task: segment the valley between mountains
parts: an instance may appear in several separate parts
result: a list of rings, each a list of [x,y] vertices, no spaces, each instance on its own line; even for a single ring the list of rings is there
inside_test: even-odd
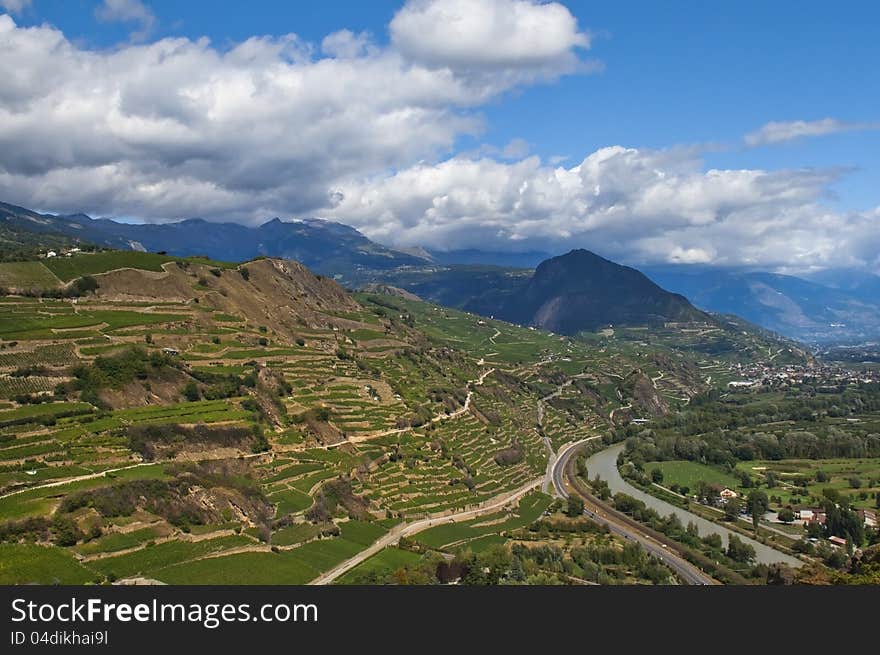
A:
[[[580,249],[543,262],[532,272],[400,263],[379,276],[372,264],[345,269],[362,282],[357,292],[290,259],[260,256],[237,263],[195,255],[108,249],[55,232],[25,231],[26,221],[55,225],[56,218],[20,213],[6,220],[20,249],[0,266],[0,580],[8,583],[223,584],[633,584],[765,583],[776,577],[823,580],[830,557],[772,514],[820,501],[817,490],[800,500],[794,479],[784,482],[785,495],[769,497],[752,527],[744,506],[719,504],[720,481],[744,499],[751,488],[778,484],[784,472],[746,462],[803,456],[794,432],[821,429],[812,458],[876,456],[876,380],[821,363],[805,347],[732,316],[705,313],[637,271]],[[589,456],[620,442],[623,486],[610,493],[606,476],[589,475]],[[867,511],[879,482],[870,477],[867,493],[846,495],[846,512]],[[671,465],[705,467],[694,479],[681,477]],[[423,300],[418,292],[450,300],[448,305]],[[336,256],[356,259],[350,243]],[[658,497],[645,506],[639,488]],[[469,301],[452,301],[467,285]],[[308,222],[296,229],[330,229]]]

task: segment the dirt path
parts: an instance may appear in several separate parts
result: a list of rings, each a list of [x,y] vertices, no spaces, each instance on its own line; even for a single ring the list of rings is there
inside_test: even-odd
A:
[[[387,436],[396,434],[400,434],[411,431],[413,427],[404,427],[385,430],[378,432],[359,435],[355,435],[337,443],[326,445],[327,449],[338,447],[345,444],[360,443]],[[469,411],[474,391],[469,389],[464,405],[460,408],[448,414],[442,413],[435,416],[430,421],[432,424],[452,419],[461,416]],[[481,386],[489,375],[493,373],[496,369],[493,367],[482,373],[477,379],[468,381],[467,386]]]
[[[73,483],[104,477],[110,474],[142,467],[165,463],[173,463],[175,460],[159,460],[154,462],[142,462],[126,466],[109,469],[100,472],[67,478],[38,485],[25,487],[8,492],[0,496],[0,500],[26,492],[62,486]],[[210,461],[220,459],[229,459],[228,454],[210,456],[187,461]],[[245,459],[263,456],[267,454],[262,452],[236,456]]]
[[[317,585],[326,585],[332,583],[338,578],[381,550],[396,543],[402,538],[442,524],[464,520],[493,512],[509,503],[517,500],[542,484],[543,477],[531,481],[513,491],[498,496],[483,503],[480,507],[444,516],[430,517],[413,522],[396,526],[390,531],[358,554],[334,567],[313,580],[308,584]]]
[[[615,411],[616,412],[619,410],[624,410],[631,409],[632,405],[631,403],[617,408],[612,409],[609,414],[609,421],[613,424]]]

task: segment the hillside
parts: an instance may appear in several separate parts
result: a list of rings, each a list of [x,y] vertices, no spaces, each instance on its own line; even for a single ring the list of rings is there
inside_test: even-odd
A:
[[[0,202],[0,261],[19,261],[33,258],[39,251],[79,245],[81,241],[73,235],[64,234],[62,230],[53,230],[52,217],[46,217],[35,212]]]
[[[670,293],[660,288],[637,270],[616,264],[585,250],[574,250],[565,255],[552,258],[541,263],[522,291],[504,305],[500,313],[502,317],[516,322],[566,334],[573,334],[615,324],[634,325],[656,325],[668,322],[713,322],[709,316],[697,310],[682,296]]]
[[[604,336],[601,343],[575,340],[422,302],[404,295],[348,294],[339,285],[293,262],[267,258],[238,265],[139,253],[80,253],[59,262],[31,262],[55,267],[57,283],[89,277],[95,281],[72,298],[53,298],[57,288],[45,288],[44,294],[0,296],[0,539],[23,567],[4,573],[4,582],[52,581],[31,571],[48,571],[61,581],[146,577],[167,582],[306,582],[359,551],[403,521],[460,511],[539,484],[546,471],[548,449],[607,430],[616,408],[632,406],[626,416],[649,416],[674,409],[707,388],[708,377],[723,379],[731,364],[723,357],[703,355],[693,362],[673,345],[697,337],[670,328],[657,346],[639,345],[642,334]],[[511,523],[490,517],[474,536],[484,536]]]
[[[82,215],[54,216],[0,202],[0,252],[6,261],[24,261],[49,249],[104,247],[134,252],[150,251],[150,257],[183,258],[200,256],[222,261],[245,261],[261,255],[296,260],[352,289],[386,284],[443,305],[567,333],[613,325],[659,325],[667,321],[706,321],[680,294],[704,311],[738,315],[757,325],[792,338],[821,343],[871,340],[880,334],[880,305],[876,299],[877,276],[865,274],[825,272],[810,280],[766,273],[747,273],[686,266],[646,269],[651,282],[634,269],[618,265],[584,250],[549,259],[535,269],[510,266],[531,266],[543,256],[539,251],[507,255],[477,250],[440,252],[415,249],[400,252],[375,243],[350,226],[321,220],[282,221],[276,218],[256,227],[194,219],[162,224],[129,224]],[[0,285],[18,290],[36,282],[44,284],[56,272],[27,264],[0,270]],[[64,265],[42,261],[49,270]]]
[[[264,256],[296,260],[326,275],[337,275],[345,281],[361,268],[381,270],[399,266],[424,264],[426,258],[393,250],[371,241],[355,229],[342,224],[315,219],[285,221],[275,218],[255,227],[234,223],[212,222],[199,218],[160,224],[133,224],[104,219],[93,219],[84,214],[61,216],[42,214],[0,202],[0,224],[21,234],[40,234],[42,239],[57,238],[88,242],[104,247],[126,250],[162,252],[181,257],[204,256],[223,261],[242,261]]]
[[[447,306],[570,335],[611,325],[656,326],[668,322],[714,322],[711,317],[693,307],[686,298],[666,291],[634,269],[614,263],[586,250],[577,250],[544,261],[535,270],[476,265],[428,265],[404,267],[385,271],[362,272],[359,278],[369,284],[386,283]]]

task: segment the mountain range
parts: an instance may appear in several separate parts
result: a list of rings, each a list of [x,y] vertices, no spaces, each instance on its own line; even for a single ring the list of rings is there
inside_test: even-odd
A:
[[[707,312],[736,315],[787,337],[818,344],[864,342],[880,337],[880,277],[858,270],[822,271],[807,279],[773,273],[685,265],[634,269],[616,264],[584,249],[557,258],[542,252],[500,253],[476,249],[449,251],[392,248],[374,242],[351,226],[320,219],[285,221],[275,218],[256,226],[211,222],[198,218],[159,224],[138,224],[91,218],[85,214],[51,215],[0,202],[0,245],[5,252],[84,242],[111,248],[165,252],[177,256],[205,255],[217,260],[244,261],[261,255],[295,260],[354,289],[370,284],[390,285],[444,305],[564,333],[591,330],[610,324],[649,324],[668,321],[705,320]]]
[[[315,219],[285,221],[275,218],[255,227],[232,223],[210,222],[200,218],[160,224],[141,224],[123,223],[108,219],[93,219],[84,214],[58,216],[40,213],[0,202],[0,225],[11,234],[41,233],[47,236],[60,236],[105,247],[156,252],[163,251],[176,256],[206,255],[214,259],[225,261],[245,261],[262,255],[295,260],[324,275],[340,274],[343,281],[361,269],[378,270],[426,263],[426,258],[394,250],[373,242],[354,228],[338,223]]]
[[[680,266],[643,269],[648,276],[663,287],[685,295],[697,306],[708,311],[735,314],[763,327],[802,341],[814,343],[857,342],[875,339],[880,335],[880,278],[863,272],[825,272],[808,279],[774,273],[728,270],[705,267]]]

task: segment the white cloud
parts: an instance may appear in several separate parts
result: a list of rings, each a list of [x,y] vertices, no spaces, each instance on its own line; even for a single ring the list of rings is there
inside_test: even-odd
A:
[[[26,205],[157,220],[202,215],[215,219],[256,221],[272,215],[292,215],[324,206],[338,180],[368,176],[448,154],[460,136],[479,132],[483,124],[475,109],[521,82],[508,71],[475,78],[413,62],[392,48],[374,46],[363,33],[337,32],[324,40],[319,57],[314,46],[294,36],[251,38],[228,49],[215,48],[207,39],[168,38],[144,45],[124,44],[110,51],[83,49],[51,26],[20,27],[7,15],[0,18],[0,136],[0,197]]]
[[[222,50],[205,39],[169,38],[145,44],[124,44],[112,50],[90,50],[77,45],[51,26],[19,27],[9,15],[1,15],[0,30],[0,199],[29,207],[156,220],[192,217],[253,223],[272,217],[322,216],[346,221],[379,240],[407,245],[558,250],[584,246],[632,263],[668,261],[793,266],[880,264],[880,211],[844,214],[826,209],[821,201],[840,171],[706,170],[695,150],[650,151],[616,146],[595,151],[574,166],[556,159],[551,166],[528,154],[528,145],[516,139],[503,148],[485,148],[470,156],[451,156],[461,135],[480,133],[479,107],[520,84],[567,71],[581,43],[576,25],[557,31],[556,51],[547,45],[536,69],[535,57],[519,57],[507,34],[520,34],[524,19],[510,20],[493,61],[459,43],[457,54],[442,65],[396,45],[381,48],[363,34],[338,31],[316,46],[293,35],[253,38]],[[433,11],[434,4],[407,4],[401,12]],[[558,6],[527,3],[529,12]]]
[[[369,34],[363,32],[356,34],[347,29],[343,29],[327,36],[322,40],[321,47],[322,53],[329,57],[344,58],[354,58],[377,52],[375,48],[371,46]]]
[[[880,123],[868,123],[846,122],[831,118],[819,119],[821,120],[806,121],[802,120],[783,122],[769,122],[756,131],[745,136],[744,141],[750,146],[771,145],[803,138],[820,136],[843,132],[873,129],[880,129]]]
[[[31,0],[0,0],[0,7],[11,13],[21,13],[26,8],[30,7],[31,3]]]
[[[410,58],[431,65],[459,70],[525,68],[538,70],[548,67],[555,71],[576,64],[575,48],[589,48],[590,40],[587,34],[579,30],[576,20],[567,8],[557,3],[542,3],[532,0],[417,0],[408,3],[396,14],[390,25],[391,38],[396,48]]]
[[[506,159],[518,159],[527,156],[530,150],[530,146],[528,142],[520,138],[514,138],[505,145],[501,152],[502,157]]]
[[[704,170],[697,153],[691,150],[649,151],[616,146],[597,150],[573,168],[548,167],[535,157],[508,164],[489,159],[454,158],[438,164],[413,166],[384,179],[350,184],[339,188],[344,200],[325,214],[356,226],[375,239],[407,245],[429,245],[443,249],[503,244],[507,249],[537,248],[559,251],[585,246],[622,261],[637,263],[683,263],[746,264],[773,267],[785,265],[874,265],[880,240],[880,212],[844,215],[831,212],[820,204],[821,198],[840,173],[833,170]]]
[[[157,23],[157,19],[151,10],[140,0],[104,0],[95,10],[95,14],[98,19],[105,22],[138,23],[139,29],[132,33],[132,38],[137,41],[141,41],[145,39],[151,34]]]

